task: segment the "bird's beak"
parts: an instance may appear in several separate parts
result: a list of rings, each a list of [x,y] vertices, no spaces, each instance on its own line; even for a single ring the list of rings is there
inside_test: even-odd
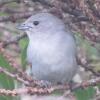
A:
[[[30,27],[31,29],[31,27],[25,24],[19,24],[21,25],[17,25],[16,28],[20,30],[25,31],[29,29]]]

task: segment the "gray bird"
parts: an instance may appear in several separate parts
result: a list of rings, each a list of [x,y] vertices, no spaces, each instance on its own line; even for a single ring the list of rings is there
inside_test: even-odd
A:
[[[53,83],[67,83],[72,80],[73,76],[76,74],[78,67],[77,69],[76,54],[76,45],[75,40],[70,29],[67,27],[65,27],[65,25],[62,20],[53,15],[49,13],[37,13],[29,18],[17,28],[26,32],[29,39],[29,42],[27,50],[27,57],[28,61],[32,64],[32,73],[35,78],[39,80],[43,80],[46,81]]]

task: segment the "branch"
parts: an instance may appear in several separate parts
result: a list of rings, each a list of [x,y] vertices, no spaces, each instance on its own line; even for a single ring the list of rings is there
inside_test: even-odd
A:
[[[57,6],[60,10],[61,8],[63,12],[68,13],[75,16],[75,18],[76,16],[78,20],[81,21],[89,21],[89,18],[82,13],[82,11],[74,9],[70,9],[72,8],[66,4],[68,3],[61,1],[56,1],[52,2],[48,0],[31,0],[34,2],[39,2],[44,6],[48,6],[52,8],[53,7],[57,8]]]
[[[43,5],[45,6],[54,7],[53,3],[52,5],[51,2],[48,0],[31,0],[34,2],[39,2]]]
[[[90,8],[93,12],[94,16],[98,17],[100,20],[100,14],[99,10],[96,10],[95,6],[94,8],[94,1],[88,0],[87,3],[88,3]],[[100,6],[98,5],[99,6],[95,5],[96,7]]]
[[[27,36],[25,35],[27,34],[23,34],[19,35],[13,38],[9,41],[4,42],[3,45],[4,48],[7,46],[11,44],[16,43],[21,39]]]
[[[11,77],[14,78],[20,82],[26,84],[24,85],[29,85],[29,82],[24,80],[18,76],[18,75],[7,71],[7,70],[0,66],[0,73],[2,73],[6,74],[6,75]]]
[[[19,9],[18,11],[18,9],[14,9],[6,7],[2,7],[4,8],[0,8],[0,12],[8,13],[9,14],[19,13],[23,13],[26,12]]]
[[[14,96],[24,94],[28,94],[32,95],[37,94],[39,95],[50,94],[55,91],[58,90],[70,90],[70,86],[66,85],[60,85],[56,86],[52,86],[51,88],[37,88],[29,87],[17,89],[12,90],[0,89],[0,95],[7,95]],[[98,86],[96,85],[100,84],[100,78],[95,78],[97,79],[92,79],[85,82],[79,83],[71,87],[72,90],[74,91],[80,88],[83,89],[90,86]]]
[[[0,3],[0,7],[6,4],[13,2],[19,2],[19,0],[1,0]]]
[[[40,88],[40,89],[29,87],[27,88],[16,89],[12,90],[0,89],[0,95],[9,96],[13,96],[25,94],[31,94],[29,95],[36,94],[48,94],[49,92],[50,91],[51,93],[52,89],[51,92],[49,88],[49,91],[48,89],[44,89]]]
[[[82,66],[86,71],[90,71],[93,75],[99,77],[100,75],[100,73],[93,70],[93,68],[90,68],[93,66],[88,66],[88,63],[84,63],[80,60],[82,59],[80,58],[79,57],[77,61],[80,66],[81,64],[81,68]],[[87,67],[86,68],[86,66],[87,66]]]
[[[8,76],[15,79],[20,82],[26,86],[34,87],[38,86],[36,87],[41,87],[41,81],[36,80],[32,80],[34,79],[30,77],[32,76],[29,76],[23,72],[21,72],[22,76],[21,76],[19,72],[15,73],[10,73],[12,72],[6,71],[8,70],[0,66],[0,73],[3,73]]]
[[[3,46],[1,42],[0,47],[0,53],[2,53],[2,54],[7,61],[8,61],[9,65],[13,67],[16,73],[14,74],[13,74],[9,72],[5,69],[1,67],[0,66],[1,72],[2,72],[9,76],[13,78],[15,78],[19,81],[23,83],[28,86],[37,86],[39,84],[37,80],[33,80],[33,78],[32,77],[27,75],[26,73],[22,71],[18,64],[16,62],[12,57],[12,56],[5,52],[5,48],[4,50]],[[28,82],[28,83],[27,84],[27,82]]]
[[[9,21],[15,22],[17,20],[23,18],[27,18],[31,16],[33,12],[23,12],[25,13],[15,14],[8,16],[1,16],[0,18],[0,22]]]

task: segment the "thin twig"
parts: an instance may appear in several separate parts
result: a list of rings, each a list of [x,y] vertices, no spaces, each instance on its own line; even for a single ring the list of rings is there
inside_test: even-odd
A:
[[[36,94],[41,95],[46,94],[50,94],[55,91],[58,90],[70,90],[70,87],[71,86],[65,85],[59,85],[57,86],[53,86],[50,88],[34,88],[36,87],[32,88],[34,87],[29,87],[17,89],[12,90],[0,89],[0,95],[6,95],[4,96],[9,95],[14,96],[24,94],[29,94],[33,95]],[[72,90],[74,91],[80,88],[82,89],[86,88],[90,86],[98,86],[96,85],[100,84],[100,78],[98,77],[99,78],[89,80],[81,83],[77,83],[77,84],[71,87]]]
[[[26,12],[22,13],[18,13],[8,16],[4,16],[0,17],[0,22],[4,22],[5,20],[5,22],[10,21],[14,22],[18,19],[31,17],[30,16],[34,13],[32,12]]]
[[[24,34],[19,34],[21,35],[16,35],[18,36],[14,37],[9,41],[4,42],[3,46],[4,48],[9,45],[15,43],[16,43],[21,39],[26,37],[28,35]]]
[[[20,0],[1,0],[0,2],[0,6],[2,6],[9,3],[14,2],[18,2]]]
[[[0,66],[0,73],[2,73],[6,74],[6,75],[11,77],[14,78],[20,82],[24,83],[25,85],[29,85],[29,82],[24,80],[21,78],[16,74],[12,73],[8,71],[6,70],[8,69],[4,69],[4,68]]]

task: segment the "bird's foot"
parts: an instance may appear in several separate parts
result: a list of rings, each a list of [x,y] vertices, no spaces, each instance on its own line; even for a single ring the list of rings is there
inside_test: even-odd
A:
[[[51,82],[42,80],[39,82],[39,86],[43,88],[50,88],[51,86]]]
[[[72,81],[69,82],[69,87],[72,92],[74,90],[74,86],[78,83],[76,83]]]

